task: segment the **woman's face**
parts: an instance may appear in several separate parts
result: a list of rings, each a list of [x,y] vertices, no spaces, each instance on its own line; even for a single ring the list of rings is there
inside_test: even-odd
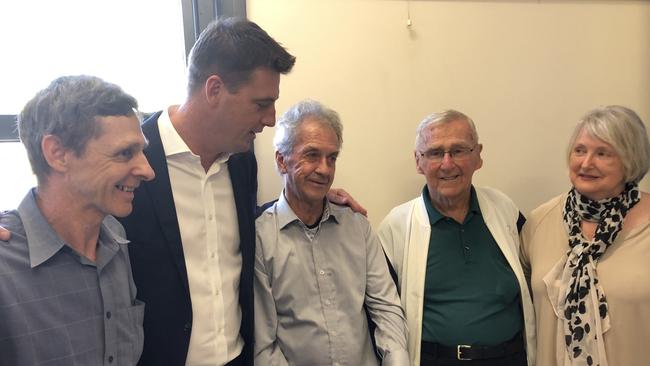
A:
[[[569,161],[569,176],[573,185],[579,193],[593,200],[599,200],[616,196],[623,191],[625,184],[625,178],[624,167],[621,158],[612,146],[602,140],[592,136],[583,129],[579,134],[571,150]]]

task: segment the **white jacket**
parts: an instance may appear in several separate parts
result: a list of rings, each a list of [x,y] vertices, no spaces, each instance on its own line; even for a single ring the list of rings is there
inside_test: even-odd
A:
[[[424,289],[427,258],[431,229],[423,198],[421,196],[392,209],[379,227],[378,236],[388,258],[398,277],[398,284],[409,330],[408,349],[412,365],[420,366]],[[513,202],[503,193],[495,189],[475,187],[481,213],[486,224],[518,280],[523,307],[526,347],[529,366],[534,366],[535,358],[535,326],[534,309],[529,291],[519,258],[519,237],[517,227],[519,211]]]

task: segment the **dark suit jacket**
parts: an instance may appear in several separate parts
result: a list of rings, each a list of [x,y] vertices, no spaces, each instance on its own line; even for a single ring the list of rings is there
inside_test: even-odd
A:
[[[121,221],[126,229],[134,278],[137,288],[138,298],[145,302],[144,334],[145,338],[143,353],[139,365],[150,366],[184,366],[188,350],[192,321],[192,311],[188,280],[179,228],[169,177],[165,155],[161,141],[157,122],[161,112],[157,112],[144,122],[142,129],[149,142],[145,154],[156,175],[154,180],[142,183],[135,193],[133,212]],[[242,312],[242,322],[240,332],[245,342],[242,356],[246,365],[253,365],[253,337],[254,333],[253,300],[253,282],[255,235],[254,227],[257,187],[257,167],[254,155],[250,152],[231,155],[228,163],[237,211],[242,259],[242,267],[239,300]]]

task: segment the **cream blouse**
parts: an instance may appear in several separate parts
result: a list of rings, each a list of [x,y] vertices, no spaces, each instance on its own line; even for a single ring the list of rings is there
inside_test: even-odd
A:
[[[612,366],[650,366],[650,303],[650,220],[629,231],[623,230],[598,262],[596,270],[608,302],[611,328],[603,335],[608,364]],[[537,343],[537,365],[550,366],[564,366],[556,361],[565,359],[564,335],[557,325],[558,319],[549,298],[547,287],[543,279],[566,253],[568,249],[568,239],[562,217],[562,209],[567,195],[561,195],[536,208],[529,216],[522,233],[522,259],[524,270],[529,276],[536,315]]]

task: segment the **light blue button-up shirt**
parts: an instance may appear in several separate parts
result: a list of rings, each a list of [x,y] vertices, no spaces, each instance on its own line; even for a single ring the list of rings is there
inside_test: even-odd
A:
[[[325,202],[325,209],[319,225],[313,229],[307,228],[294,213],[283,195],[256,220],[257,239],[255,271],[255,316],[256,330],[255,365],[344,365],[357,366],[384,365],[408,365],[406,323],[395,286],[390,276],[385,256],[366,218],[346,208]],[[374,352],[368,328],[366,309],[376,327],[374,335],[381,362]]]

